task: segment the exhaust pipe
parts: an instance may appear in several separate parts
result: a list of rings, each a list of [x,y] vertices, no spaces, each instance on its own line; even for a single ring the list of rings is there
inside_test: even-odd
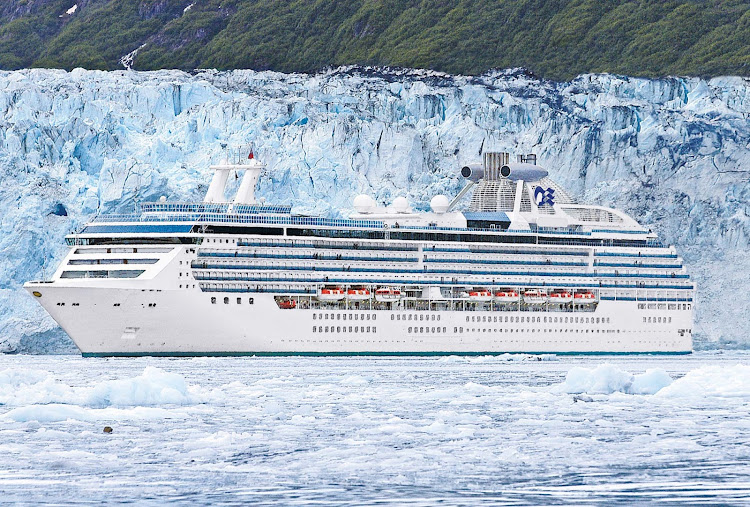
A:
[[[461,176],[475,183],[484,177],[484,169],[482,164],[469,164],[461,168]]]

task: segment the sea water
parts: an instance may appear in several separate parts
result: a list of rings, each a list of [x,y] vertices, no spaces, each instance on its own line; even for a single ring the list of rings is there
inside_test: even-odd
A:
[[[750,353],[731,352],[683,356],[573,357],[511,355],[479,357],[377,358],[343,357],[85,359],[73,356],[0,356],[0,498],[4,502],[76,502],[197,503],[360,504],[457,505],[679,501],[689,503],[742,503],[750,498]]]

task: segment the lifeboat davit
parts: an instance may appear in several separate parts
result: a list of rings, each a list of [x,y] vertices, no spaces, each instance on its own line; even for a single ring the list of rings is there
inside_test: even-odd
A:
[[[279,308],[284,309],[294,309],[296,306],[296,301],[291,299],[287,300],[282,300],[278,302],[278,304]]]
[[[326,287],[319,289],[317,299],[321,301],[340,301],[346,296],[345,292],[342,288],[338,287]]]
[[[547,292],[540,290],[528,290],[524,292],[523,299],[525,303],[534,305],[537,304],[545,304],[547,301]]]
[[[573,296],[573,301],[577,304],[591,304],[595,303],[595,298],[594,294],[590,291],[578,291]]]
[[[380,287],[375,292],[375,297],[376,301],[381,302],[391,302],[399,300],[402,296],[402,293],[400,289],[391,287]]]
[[[519,299],[519,293],[514,290],[502,290],[495,292],[494,296],[496,301],[502,303],[508,303],[517,302]]]
[[[479,302],[488,302],[492,300],[492,294],[489,290],[481,289],[469,291],[468,295],[470,301]]]
[[[369,300],[370,296],[370,291],[365,288],[361,287],[356,287],[354,288],[350,288],[347,292],[347,299],[353,301],[358,301]]]
[[[549,294],[549,299],[550,303],[561,304],[565,304],[569,303],[573,301],[573,294],[567,291],[555,291]]]

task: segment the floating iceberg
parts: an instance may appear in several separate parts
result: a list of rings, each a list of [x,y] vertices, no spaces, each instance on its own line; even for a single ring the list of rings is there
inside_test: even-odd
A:
[[[553,391],[575,394],[585,393],[590,394],[611,394],[617,392],[629,394],[654,394],[673,383],[670,375],[660,368],[650,369],[643,374],[635,375],[610,364],[603,364],[593,369],[575,367],[568,371],[565,382],[554,387]]]
[[[750,365],[738,364],[730,367],[720,366],[708,366],[692,370],[670,385],[666,386],[657,393],[659,397],[680,398],[745,398],[750,400]]]
[[[40,405],[75,405],[95,408],[116,407],[147,407],[169,405],[189,405],[200,403],[203,399],[198,387],[188,385],[182,376],[153,367],[146,367],[141,375],[135,377],[101,381],[93,386],[70,386],[57,380],[50,373],[36,370],[20,370],[8,369],[0,372],[0,405],[19,406],[31,404]],[[55,414],[65,413],[63,409],[54,409]]]

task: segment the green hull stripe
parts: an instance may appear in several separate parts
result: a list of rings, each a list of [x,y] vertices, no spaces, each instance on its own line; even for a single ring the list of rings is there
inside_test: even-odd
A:
[[[516,352],[479,351],[475,352],[447,352],[440,352],[114,352],[82,353],[82,357],[229,357],[250,356],[279,357],[310,356],[315,357],[364,356],[397,357],[420,356],[477,356],[490,355],[495,356],[508,354],[515,355],[552,355],[575,356],[615,356],[638,355],[688,355],[693,351],[679,351],[669,352],[665,351],[637,352],[542,352],[538,351]]]

